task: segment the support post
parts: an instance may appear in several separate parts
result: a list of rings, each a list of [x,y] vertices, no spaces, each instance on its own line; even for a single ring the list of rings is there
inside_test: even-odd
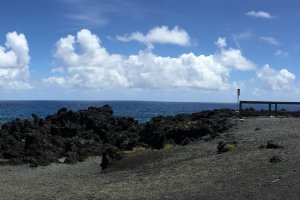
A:
[[[271,103],[269,103],[269,112],[271,112]]]
[[[237,109],[239,108],[239,110],[240,112],[241,110],[239,107],[239,102],[240,103],[239,99],[240,95],[240,89],[237,89]]]
[[[275,110],[277,113],[277,104],[275,104]]]
[[[242,109],[242,102],[239,102],[239,110],[241,113]]]

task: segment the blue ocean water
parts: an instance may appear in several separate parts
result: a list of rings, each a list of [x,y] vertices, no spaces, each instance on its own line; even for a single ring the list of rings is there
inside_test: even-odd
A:
[[[12,120],[16,118],[25,119],[32,119],[31,114],[34,113],[40,117],[44,117],[50,114],[56,113],[58,109],[62,107],[66,107],[71,110],[76,111],[80,109],[85,109],[91,106],[95,106],[98,107],[103,105],[108,104],[112,107],[115,115],[122,116],[130,116],[142,122],[146,121],[150,119],[155,116],[162,115],[175,115],[181,113],[187,113],[198,112],[204,110],[209,110],[225,108],[236,109],[238,104],[234,103],[205,103],[177,102],[162,102],[140,101],[0,101],[0,123],[6,122]],[[288,110],[299,110],[300,106],[290,105],[284,105],[284,108]],[[268,109],[267,105],[245,105],[246,108],[251,106],[257,109]]]

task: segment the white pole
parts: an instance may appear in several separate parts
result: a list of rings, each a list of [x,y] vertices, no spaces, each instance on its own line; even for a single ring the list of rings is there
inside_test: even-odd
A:
[[[239,99],[240,93],[240,89],[238,87],[237,92],[237,110],[239,110]]]

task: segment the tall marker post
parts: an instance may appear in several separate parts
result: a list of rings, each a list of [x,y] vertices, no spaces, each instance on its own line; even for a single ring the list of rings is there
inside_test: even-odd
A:
[[[238,87],[237,92],[237,110],[239,110],[239,101],[240,93],[240,89]]]

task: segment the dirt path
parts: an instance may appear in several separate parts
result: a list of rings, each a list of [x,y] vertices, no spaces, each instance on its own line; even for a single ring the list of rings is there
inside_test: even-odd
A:
[[[299,199],[300,195],[300,118],[251,118],[238,121],[238,126],[234,128],[219,138],[210,142],[201,141],[185,146],[176,146],[170,149],[158,151],[148,151],[122,160],[106,171],[101,172],[99,165],[100,158],[91,158],[84,162],[73,165],[55,164],[46,167],[30,168],[26,166],[0,166],[0,199]],[[217,155],[217,145],[220,140],[237,141],[238,145],[235,151]],[[274,140],[283,145],[284,149],[273,149],[259,148],[260,145],[265,145],[268,140]],[[269,163],[270,158],[276,154],[282,161],[277,163]]]

